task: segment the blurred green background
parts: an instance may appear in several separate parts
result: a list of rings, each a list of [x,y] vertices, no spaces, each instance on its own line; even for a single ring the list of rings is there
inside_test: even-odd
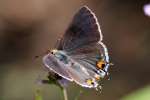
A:
[[[96,14],[100,23],[102,32],[104,36],[103,42],[107,45],[109,52],[111,60],[114,64],[114,66],[110,68],[111,80],[105,81],[103,85],[103,89],[102,93],[99,93],[94,90],[90,89],[84,89],[79,86],[75,84],[70,84],[67,89],[69,93],[69,100],[74,100],[75,97],[82,88],[83,92],[79,99],[80,100],[146,100],[150,100],[150,97],[146,97],[142,99],[132,99],[135,97],[139,98],[140,95],[150,94],[150,50],[150,17],[144,15],[143,6],[149,2],[148,0],[0,0],[0,100],[34,100],[34,96],[37,88],[40,89],[44,100],[62,100],[63,98],[61,92],[59,88],[53,85],[37,85],[37,81],[38,77],[42,77],[48,73],[44,70],[42,62],[42,58],[34,59],[34,56],[41,54],[49,49],[53,48],[55,44],[57,39],[61,36],[67,27],[72,18],[74,14],[81,6],[86,5],[90,7]],[[144,87],[146,92],[142,92]]]

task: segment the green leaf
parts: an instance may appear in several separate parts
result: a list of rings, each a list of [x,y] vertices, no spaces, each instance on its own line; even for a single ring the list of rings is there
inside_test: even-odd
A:
[[[141,89],[136,91],[136,92],[130,94],[121,99],[122,100],[150,100],[150,86],[148,86],[146,87]]]

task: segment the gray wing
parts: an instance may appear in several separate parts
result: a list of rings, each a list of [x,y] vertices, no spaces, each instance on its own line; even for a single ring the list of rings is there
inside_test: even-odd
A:
[[[66,52],[75,62],[78,62],[78,64],[73,66],[67,67],[67,72],[72,79],[77,83],[85,87],[87,87],[91,88],[93,86],[88,86],[86,82],[86,78],[87,79],[93,78],[95,74],[97,74],[96,62],[100,59],[104,59],[105,61],[109,62],[109,59],[106,46],[101,42],[102,40],[102,36],[99,24],[95,15],[88,7],[84,6],[77,12],[73,18],[73,19],[68,28],[63,36],[60,40],[57,48],[58,50],[62,50]],[[97,85],[97,83],[95,83],[95,88]],[[108,68],[109,67],[105,68],[108,69]]]
[[[74,81],[78,84],[84,87],[93,88],[93,87],[97,87],[97,82],[95,82],[94,86],[92,85],[88,85],[86,81],[87,79],[91,79],[94,77],[91,75],[92,71],[91,72],[89,71],[85,68],[84,67],[84,66],[73,60],[71,62],[70,61],[68,65],[63,65],[63,63],[59,64],[61,63],[56,59],[54,59],[56,58],[52,56],[54,55],[49,54],[45,56],[44,55],[43,61],[45,65],[48,69],[49,70],[54,72],[55,73],[56,73],[63,78],[68,80],[70,81]],[[73,62],[74,64],[71,63]]]
[[[96,63],[100,58],[101,60],[101,53],[99,49],[98,50],[97,46],[93,45],[87,45],[89,46],[85,46],[81,48],[79,48],[69,54],[72,58],[73,59],[78,62],[79,62],[83,65],[85,66],[83,67],[87,67],[86,68],[95,72],[97,72]]]
[[[98,85],[97,81],[94,81],[94,83],[89,85],[87,82],[88,79],[93,79],[93,77],[95,74],[95,72],[87,70],[84,66],[77,62],[76,62],[71,66],[67,67],[68,72],[71,77],[73,80],[74,81],[78,84],[84,87],[93,88],[97,87]]]
[[[98,85],[98,84],[97,80],[95,80],[93,85],[88,85],[86,81],[88,79],[94,79],[95,77],[95,75],[99,75],[98,70],[100,70],[96,68],[96,62],[100,60],[101,59],[106,60],[104,61],[109,62],[109,59],[106,46],[102,43],[101,42],[94,45],[91,45],[85,46],[81,48],[79,48],[74,51],[69,55],[70,57],[75,63],[73,66],[67,67],[68,73],[73,80],[78,84],[84,87],[93,88],[97,87]],[[101,78],[104,74],[105,77],[108,68],[109,66],[110,65],[106,65],[104,69],[105,71],[106,72],[101,73]]]
[[[96,72],[97,72],[98,69],[96,67],[96,62],[100,60],[101,59],[105,61],[107,63],[109,63],[109,57],[108,52],[106,47],[102,42],[98,42],[98,43],[86,46],[84,46],[82,47],[77,49],[69,54],[72,58],[78,62],[79,62],[87,68],[87,69],[92,70]],[[107,73],[108,70],[108,67],[110,66],[106,65],[104,69]]]
[[[70,81],[72,81],[72,79],[67,72],[65,65],[61,63],[60,65],[60,63],[52,54],[48,54],[43,57],[43,62],[48,70],[51,71],[55,72],[56,73],[60,76]]]
[[[81,48],[83,46],[95,43],[97,43],[97,42],[102,40],[102,36],[99,24],[95,15],[88,7],[85,6],[83,7],[77,12],[73,18],[73,19],[65,33],[60,41],[59,45],[58,45],[57,49],[67,51],[65,52],[70,52],[78,48]]]

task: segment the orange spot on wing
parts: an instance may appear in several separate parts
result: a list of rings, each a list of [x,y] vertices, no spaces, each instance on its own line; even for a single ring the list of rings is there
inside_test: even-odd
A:
[[[87,79],[86,82],[88,85],[92,85],[93,84],[93,80],[91,79]]]
[[[103,69],[105,66],[105,62],[102,60],[101,60],[96,63],[98,64],[96,64],[99,69]]]
[[[95,77],[96,80],[100,80],[100,76],[96,74]]]

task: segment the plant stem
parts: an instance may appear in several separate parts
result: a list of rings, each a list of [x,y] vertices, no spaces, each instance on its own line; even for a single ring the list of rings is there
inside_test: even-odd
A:
[[[63,87],[62,92],[63,90],[64,100],[68,100],[67,90],[64,88]]]

